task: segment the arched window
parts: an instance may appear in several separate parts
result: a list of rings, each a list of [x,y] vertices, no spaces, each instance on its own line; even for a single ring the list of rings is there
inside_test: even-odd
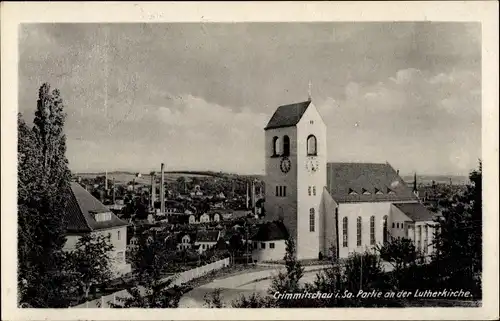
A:
[[[283,151],[282,156],[289,156],[290,154],[290,140],[288,136],[286,134],[283,138]]]
[[[388,217],[386,214],[383,218],[383,242],[384,244],[387,243],[388,239]]]
[[[273,155],[271,156],[278,156],[280,152],[280,142],[278,137],[276,136],[274,136],[273,139]]]
[[[348,247],[348,219],[349,218],[345,217],[343,219],[343,247]]]
[[[311,208],[310,211],[310,232],[314,232],[315,230],[315,212],[314,208]]]
[[[307,155],[310,156],[316,156],[317,154],[317,141],[315,136],[313,135],[309,135],[307,139]]]
[[[362,219],[363,218],[359,217],[357,219],[357,246],[361,246],[362,244]]]
[[[371,216],[370,219],[370,244],[373,245],[376,243],[375,238],[375,216]]]

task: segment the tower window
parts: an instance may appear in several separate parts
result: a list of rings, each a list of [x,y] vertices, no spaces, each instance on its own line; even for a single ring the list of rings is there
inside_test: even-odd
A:
[[[283,138],[283,151],[282,156],[290,156],[290,140],[288,136],[286,134]]]
[[[276,196],[279,196],[279,186],[276,186]]]
[[[286,197],[286,186],[283,186],[283,195],[281,196]]]
[[[314,208],[311,208],[310,211],[310,232],[314,232],[315,230],[315,212]]]
[[[311,186],[309,186],[308,189],[308,195],[311,196]]]
[[[313,195],[316,196],[316,188],[317,187],[313,186]]]
[[[307,155],[310,156],[316,156],[317,154],[317,141],[315,136],[313,135],[309,135],[307,139]]]
[[[345,217],[343,219],[343,247],[348,247],[348,219],[349,218]]]
[[[276,136],[274,136],[273,139],[273,155],[271,156],[278,156],[280,152],[280,142],[278,137]]]
[[[361,246],[362,242],[362,219],[363,218],[359,217],[357,219],[357,246]]]
[[[370,244],[373,245],[375,244],[375,216],[371,216],[370,219]]]

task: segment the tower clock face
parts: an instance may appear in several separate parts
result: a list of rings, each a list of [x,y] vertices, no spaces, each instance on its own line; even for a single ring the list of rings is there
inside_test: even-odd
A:
[[[291,162],[289,158],[285,157],[281,160],[280,167],[281,171],[284,173],[288,173],[290,170],[291,166]]]
[[[306,168],[310,173],[314,173],[318,171],[319,169],[319,164],[318,160],[317,160],[313,158],[308,158],[306,161]]]

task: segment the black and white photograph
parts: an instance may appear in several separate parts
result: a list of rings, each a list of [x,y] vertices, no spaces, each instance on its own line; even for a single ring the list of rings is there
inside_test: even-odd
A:
[[[493,149],[484,145],[484,60],[482,48],[484,28],[480,21],[320,21],[60,22],[18,23],[17,82],[8,86],[17,98],[17,127],[11,124],[11,136],[17,137],[14,191],[17,230],[15,270],[17,309],[74,309],[74,314],[91,309],[170,309],[349,308],[461,308],[480,309],[484,303],[484,229],[487,223],[483,209],[485,151]]]

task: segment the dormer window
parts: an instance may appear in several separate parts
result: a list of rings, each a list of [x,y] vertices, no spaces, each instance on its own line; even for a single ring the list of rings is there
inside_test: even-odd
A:
[[[357,192],[350,188],[349,189],[348,194],[351,195],[357,195]]]
[[[315,136],[313,135],[309,135],[307,139],[307,155],[310,156],[316,156],[317,154],[317,141]]]
[[[387,189],[387,194],[391,195],[395,195],[395,192],[388,188]]]
[[[362,194],[365,195],[371,195],[371,193],[367,190],[363,188],[362,190]]]
[[[100,222],[107,221],[111,220],[111,212],[106,212],[102,213],[94,213],[94,217],[97,222]]]
[[[286,134],[283,138],[283,151],[282,156],[290,156],[290,140],[288,136]]]
[[[279,156],[281,147],[280,144],[279,137],[275,136],[274,135],[272,143],[273,145],[273,155],[271,156]]]
[[[376,188],[375,189],[375,194],[378,195],[383,195],[383,192]]]

